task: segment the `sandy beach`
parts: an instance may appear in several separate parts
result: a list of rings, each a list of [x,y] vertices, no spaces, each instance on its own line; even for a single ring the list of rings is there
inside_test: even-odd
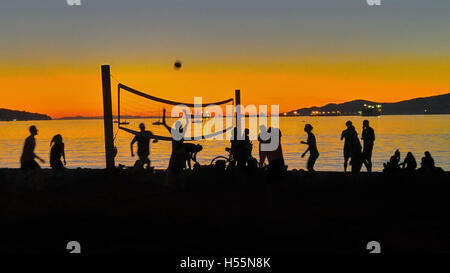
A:
[[[36,191],[32,185],[34,181],[16,169],[0,169],[0,211],[2,220],[0,242],[0,252],[66,252],[66,244],[70,241],[80,241],[84,252],[94,252],[210,253],[253,253],[318,252],[352,252],[367,253],[366,244],[370,241],[380,241],[384,252],[449,252],[450,241],[448,216],[450,211],[448,196],[450,172],[433,175],[366,173],[356,175],[334,172],[320,172],[312,174],[290,170],[282,181],[276,181],[268,191],[264,173],[258,170],[238,175],[222,173],[217,169],[205,167],[196,172],[186,174],[184,188],[170,189],[164,187],[165,172],[159,169],[153,173],[145,171],[135,174],[130,170],[116,170],[111,174],[99,169],[87,169],[69,170],[64,176],[56,176],[49,170],[42,170],[42,191]]]

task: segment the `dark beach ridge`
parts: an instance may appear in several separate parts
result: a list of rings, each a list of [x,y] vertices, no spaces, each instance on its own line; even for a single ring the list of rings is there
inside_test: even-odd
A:
[[[212,167],[203,167],[186,175],[183,187],[169,188],[165,186],[166,175],[163,170],[134,172],[130,170],[115,169],[111,174],[105,170],[91,169],[68,170],[63,176],[54,175],[51,170],[43,170],[41,181],[42,189],[37,192],[31,179],[16,169],[0,169],[0,207],[1,219],[0,252],[67,252],[66,245],[68,241],[79,241],[83,248],[83,252],[99,252],[206,253],[213,254],[309,252],[354,252],[367,253],[366,245],[370,241],[379,241],[384,252],[450,252],[450,225],[449,172],[430,174],[406,174],[317,172],[313,174],[299,171],[288,171],[283,180],[275,181],[268,186],[264,173],[259,170],[249,171],[238,175],[222,172]]]

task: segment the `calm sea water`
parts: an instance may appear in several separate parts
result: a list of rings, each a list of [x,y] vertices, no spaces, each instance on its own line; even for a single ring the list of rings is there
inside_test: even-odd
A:
[[[47,169],[51,136],[59,133],[63,135],[66,148],[66,155],[69,168],[104,168],[103,120],[54,120],[52,121],[16,122],[0,122],[0,168],[16,168],[20,166],[19,161],[24,140],[28,135],[28,127],[33,124],[37,126],[39,130],[36,153],[47,160],[42,166]],[[408,151],[413,152],[418,163],[426,150],[430,151],[435,159],[437,166],[442,166],[446,171],[450,170],[450,115],[428,115],[424,116],[385,116],[368,118],[376,133],[376,140],[373,156],[374,170],[381,170],[383,162],[387,161],[396,148],[401,150],[403,159]],[[289,169],[305,168],[307,158],[301,158],[301,153],[307,148],[299,142],[307,138],[302,129],[306,123],[312,123],[316,135],[320,156],[316,164],[316,169],[322,171],[343,171],[343,143],[340,139],[340,135],[345,126],[345,122],[350,119],[357,128],[360,136],[363,117],[289,117],[280,119],[280,127],[283,133],[282,142],[285,159]],[[200,164],[208,164],[216,155],[226,155],[225,148],[229,146],[229,142],[225,140],[205,140],[198,142],[203,145],[204,149],[198,156]],[[131,158],[129,146],[132,136],[126,132],[115,129],[117,134],[115,143],[118,148],[117,164],[132,166],[136,158]],[[158,168],[166,168],[171,150],[170,142],[161,142],[151,145],[151,155],[152,165]],[[150,125],[155,120],[130,120],[130,127],[136,128],[140,122],[145,122],[154,133],[167,134],[159,127]],[[257,158],[257,141],[253,141],[254,146],[253,153]]]

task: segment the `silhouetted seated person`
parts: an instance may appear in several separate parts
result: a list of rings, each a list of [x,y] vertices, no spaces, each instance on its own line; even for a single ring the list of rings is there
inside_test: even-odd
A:
[[[66,169],[65,166],[67,164],[65,154],[65,145],[64,145],[62,136],[59,133],[52,138],[50,145],[51,145],[50,158],[50,164],[51,168],[55,171],[63,171]],[[63,161],[62,163],[61,159],[62,157]]]
[[[238,167],[246,167],[248,162],[252,157],[252,144],[249,137],[249,130],[245,128],[243,139],[239,139],[237,131],[237,128],[235,128],[233,134],[231,141],[231,148],[230,152]]]
[[[192,169],[191,163],[191,159],[195,164],[194,165],[194,167],[199,165],[198,161],[197,160],[197,154],[203,149],[202,145],[198,144],[188,143],[183,143],[183,147],[184,155],[183,153],[184,164],[183,168],[186,168],[186,164],[187,164],[189,169]]]
[[[435,166],[435,162],[429,151],[427,151],[423,154],[426,156],[422,157],[421,163],[421,167],[419,169],[420,172],[432,173],[435,172],[443,172],[443,169]]]
[[[142,168],[146,165],[148,170],[150,167],[151,162],[149,158],[150,152],[150,140],[154,138],[153,143],[155,143],[159,140],[156,139],[151,131],[146,131],[145,129],[145,125],[146,124],[142,123],[139,125],[140,131],[141,132],[134,132],[135,136],[131,142],[130,147],[131,152],[131,156],[134,157],[134,152],[133,145],[137,142],[138,149],[137,152],[139,159],[135,162],[135,167]]]
[[[308,145],[308,146],[307,150],[303,153],[301,157],[304,158],[304,157],[309,151],[310,155],[307,162],[307,170],[311,172],[315,172],[314,167],[316,161],[319,156],[319,152],[317,146],[315,135],[312,132],[313,128],[311,124],[306,124],[304,128],[304,130],[308,135],[307,141],[301,141],[302,144]]]
[[[411,152],[408,152],[407,155],[402,163],[399,165],[402,169],[403,170],[407,172],[413,172],[415,171],[417,167],[417,163],[415,158]]]
[[[20,160],[21,162],[21,168],[22,170],[26,170],[41,169],[39,164],[34,160],[37,159],[42,162],[40,163],[46,163],[43,159],[36,155],[34,151],[36,146],[36,142],[35,137],[38,133],[37,127],[33,125],[29,127],[30,134],[31,135],[27,137],[24,144],[22,155]]]
[[[349,159],[351,159],[352,168],[352,172],[359,172],[363,161],[361,151],[362,148],[356,130],[351,121],[346,122],[347,129],[344,130],[341,135],[341,140],[344,140],[344,170],[346,173]]]
[[[400,169],[400,151],[398,150],[396,150],[394,154],[390,159],[389,162],[383,164],[384,167],[383,172],[389,173],[398,172]]]
[[[269,137],[270,135],[269,143],[277,143],[270,138],[278,136],[278,144],[274,150],[267,151],[267,156],[269,164],[268,165],[268,175],[269,181],[273,181],[279,179],[281,179],[284,174],[286,170],[286,168],[282,148],[281,140],[282,134],[280,129],[271,127],[268,129]]]
[[[362,154],[363,158],[363,162],[366,167],[367,171],[370,172],[372,171],[372,153],[374,145],[375,137],[375,133],[372,127],[369,126],[369,121],[364,119],[363,124],[362,139],[364,144],[363,146],[363,150]]]

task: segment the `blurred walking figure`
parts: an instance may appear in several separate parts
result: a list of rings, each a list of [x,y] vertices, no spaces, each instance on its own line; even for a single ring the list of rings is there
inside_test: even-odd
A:
[[[53,170],[65,170],[66,161],[65,154],[65,149],[62,136],[60,134],[56,134],[52,139],[50,143],[51,147],[50,156],[50,165]],[[63,158],[63,162],[61,161],[61,157]]]
[[[341,140],[345,140],[344,143],[344,171],[347,171],[348,162],[351,157],[352,168],[352,172],[359,172],[360,166],[362,163],[361,146],[356,130],[351,121],[346,122],[347,129],[344,130],[341,135]]]
[[[364,119],[363,124],[362,139],[364,144],[363,147],[363,162],[366,167],[367,171],[370,172],[372,171],[372,153],[374,145],[375,137],[374,129],[369,126],[369,121]]]
[[[43,159],[36,155],[34,151],[35,151],[36,143],[35,137],[38,133],[37,127],[33,125],[29,127],[30,134],[31,135],[27,137],[25,141],[21,158],[21,168],[24,170],[40,169],[40,165],[34,160],[37,159],[42,162],[40,163],[46,163]]]
[[[404,160],[400,165],[401,168],[408,172],[413,172],[415,171],[417,167],[417,163],[415,158],[411,152],[408,152],[407,155]]]
[[[304,130],[308,135],[307,141],[301,141],[302,145],[303,144],[309,145],[308,146],[307,150],[303,153],[301,157],[304,158],[304,157],[309,151],[310,155],[307,162],[307,167],[308,171],[313,172],[315,171],[314,168],[315,163],[318,157],[319,157],[319,153],[317,147],[316,138],[314,134],[312,132],[313,128],[311,124],[306,124],[304,128]]]

